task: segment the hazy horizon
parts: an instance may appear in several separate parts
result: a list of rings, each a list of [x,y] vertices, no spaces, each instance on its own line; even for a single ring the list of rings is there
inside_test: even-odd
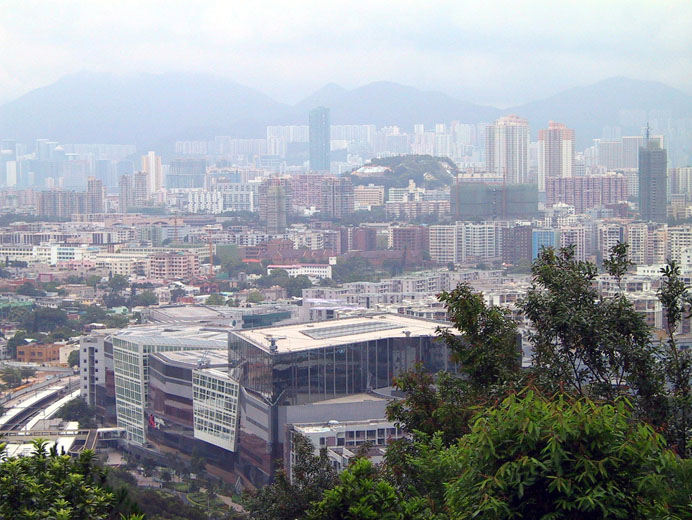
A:
[[[615,76],[665,83],[688,94],[692,93],[692,30],[692,3],[679,1],[660,3],[643,2],[606,4],[590,1],[569,5],[532,1],[530,6],[507,2],[479,6],[470,2],[431,2],[424,11],[411,2],[379,2],[373,6],[360,2],[303,2],[296,6],[287,2],[256,2],[251,5],[215,4],[193,6],[185,2],[122,2],[117,5],[71,1],[55,4],[10,0],[3,3],[8,16],[0,22],[0,45],[5,50],[0,68],[0,103],[8,102],[36,88],[47,86],[65,75],[85,70],[118,74],[180,72],[200,72],[218,75],[258,90],[283,103],[294,104],[330,82],[351,90],[375,81],[390,81],[425,90],[441,91],[459,100],[502,108],[534,101],[573,87],[588,85]]]

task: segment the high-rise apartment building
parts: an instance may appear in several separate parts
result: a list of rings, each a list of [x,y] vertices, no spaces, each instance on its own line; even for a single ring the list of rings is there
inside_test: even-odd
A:
[[[659,224],[640,222],[632,222],[627,224],[626,231],[626,240],[629,245],[629,259],[637,265],[647,265],[664,263],[668,255],[668,229],[666,224],[658,225]]]
[[[671,194],[681,194],[685,195],[688,201],[692,195],[692,167],[682,167],[678,168],[669,168],[669,176],[668,189]]]
[[[391,249],[399,251],[407,250],[412,251],[425,251],[429,250],[429,245],[428,228],[421,226],[394,226],[390,228],[390,237]]]
[[[531,225],[519,225],[501,229],[502,245],[502,262],[513,265],[526,264],[530,264],[532,253],[532,231],[533,229]]]
[[[134,199],[134,204],[138,207],[147,205],[151,199],[150,195],[152,192],[150,184],[151,175],[144,171],[140,171],[138,172],[134,172],[133,177]]]
[[[354,212],[354,188],[350,178],[344,177],[326,177],[322,179],[321,188],[321,199],[320,210],[321,214],[328,218],[333,218],[340,219]]]
[[[94,177],[89,177],[87,180],[87,189],[86,212],[89,213],[102,213],[105,211],[104,200],[104,192],[103,183],[101,180]]]
[[[485,151],[486,169],[504,178],[505,182],[509,184],[522,184],[528,181],[529,135],[528,121],[515,115],[509,115],[499,119],[493,124],[488,126],[486,130],[486,147]]]
[[[565,226],[560,229],[560,248],[564,248],[570,246],[574,246],[574,259],[578,261],[586,261],[586,230],[584,226]]]
[[[624,175],[612,172],[607,174],[581,177],[562,178],[558,177],[548,177],[545,184],[546,196],[546,208],[558,203],[564,203],[575,207],[575,212],[579,214],[590,208],[611,204],[627,200],[627,182]]]
[[[157,193],[163,188],[163,170],[161,162],[161,157],[156,155],[154,151],[149,151],[146,155],[142,156],[142,170],[148,174],[148,194]]]
[[[354,198],[356,207],[361,208],[370,208],[384,205],[384,186],[370,184],[366,186],[363,185],[354,187]]]
[[[258,192],[260,221],[264,223],[267,227],[267,233],[274,234],[284,231],[287,225],[288,218],[291,208],[291,190],[290,179],[278,177],[265,179],[259,188]]]
[[[461,231],[462,236],[458,236],[460,233],[460,229],[455,225],[434,225],[429,227],[429,248],[431,260],[439,264],[458,263],[465,261],[465,258],[460,258],[459,251],[463,251],[463,247],[459,247],[461,242],[463,242],[463,231]]]
[[[644,146],[639,149],[639,209],[642,220],[661,223],[666,221],[667,217],[667,151],[659,146],[656,141],[647,140]]]
[[[121,175],[119,182],[119,212],[126,213],[131,209],[137,207],[145,206],[150,199],[149,194],[149,173],[140,171],[129,175]]]
[[[531,256],[532,260],[536,259],[540,253],[541,249],[550,247],[554,248],[558,247],[558,231],[551,228],[532,229],[532,251]]]
[[[74,214],[82,214],[86,213],[86,206],[87,194],[83,192],[67,191],[59,190],[40,191],[38,201],[38,212],[39,216],[69,218]]]
[[[320,172],[330,172],[330,113],[328,108],[322,107],[318,107],[310,111],[309,116],[309,165],[311,171]]]
[[[575,156],[575,139],[574,130],[568,128],[563,124],[550,121],[547,129],[543,129],[539,130],[538,139],[538,188],[540,192],[545,191],[546,178],[569,178],[573,176],[573,172]]]
[[[204,159],[190,158],[175,159],[170,162],[170,170],[166,177],[166,187],[169,189],[184,188],[201,188],[205,186],[206,166],[206,162]]]
[[[133,175],[121,175],[119,182],[119,210],[121,213],[125,213],[129,210],[127,209],[135,206],[134,195]]]

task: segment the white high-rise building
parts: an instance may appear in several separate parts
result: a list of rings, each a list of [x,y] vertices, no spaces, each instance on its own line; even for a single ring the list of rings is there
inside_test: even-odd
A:
[[[161,157],[156,155],[155,151],[149,151],[146,155],[142,156],[142,171],[147,172],[148,180],[147,187],[148,185],[149,195],[160,192],[163,187],[163,170],[161,161]]]
[[[528,163],[529,149],[529,130],[528,121],[515,115],[509,115],[499,119],[493,124],[486,127],[486,142],[485,157],[487,170],[503,177],[508,184],[522,184],[527,182],[529,171]]]
[[[560,249],[572,245],[575,247],[575,260],[580,261],[586,261],[586,230],[584,226],[566,226],[560,228]]]
[[[681,261],[684,250],[688,248],[692,247],[692,226],[685,225],[683,226],[676,226],[668,228],[668,234],[670,251],[669,252],[670,259],[679,262]]]
[[[563,124],[550,121],[548,129],[543,129],[539,131],[537,154],[538,164],[538,188],[541,193],[545,191],[546,178],[551,177],[572,177],[575,157],[575,139],[574,130],[568,128]]]

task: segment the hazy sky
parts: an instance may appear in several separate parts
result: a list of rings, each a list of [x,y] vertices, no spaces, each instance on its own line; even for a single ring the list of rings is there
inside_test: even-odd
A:
[[[226,1],[68,0],[0,0],[0,103],[37,87],[49,84],[66,73],[89,70],[123,73],[191,70],[216,73],[261,90],[280,101],[295,102],[326,83],[334,82],[350,88],[379,80],[388,80],[428,89],[440,90],[468,101],[504,106],[536,99],[575,85],[584,85],[615,75],[655,80],[692,92],[692,0],[509,1],[359,0]]]

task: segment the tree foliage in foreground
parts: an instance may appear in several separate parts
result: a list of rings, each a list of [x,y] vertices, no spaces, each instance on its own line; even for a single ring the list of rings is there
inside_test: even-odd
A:
[[[666,448],[665,439],[648,424],[635,420],[628,402],[623,398],[612,404],[597,403],[587,398],[575,398],[561,393],[548,399],[532,389],[510,395],[497,405],[479,411],[473,420],[470,432],[448,447],[438,435],[415,434],[415,448],[408,455],[411,477],[403,481],[392,480],[386,467],[379,472],[368,460],[359,459],[342,473],[336,486],[324,492],[322,499],[314,504],[306,516],[309,520],[330,519],[454,520],[567,519],[592,520],[609,518],[669,520],[691,518],[692,464]]]
[[[0,518],[19,520],[49,519],[54,520],[104,520],[112,518],[117,512],[118,498],[105,486],[106,472],[95,464],[93,452],[86,450],[75,461],[67,455],[60,455],[53,449],[48,453],[45,440],[35,440],[33,454],[25,457],[5,458],[0,465]],[[6,447],[3,443],[0,447],[0,455]],[[128,518],[132,520],[139,517],[135,515]]]
[[[532,266],[533,284],[519,306],[532,325],[531,341],[534,347],[533,373],[541,386],[551,391],[564,390],[575,395],[611,401],[623,394],[631,395],[633,390],[638,405],[642,405],[642,414],[656,420],[662,405],[663,374],[656,355],[657,350],[651,339],[651,331],[643,317],[621,291],[613,296],[601,296],[594,282],[599,273],[595,264],[576,260],[573,246],[557,250],[544,248]],[[618,280],[622,275],[619,251],[615,251],[606,265]]]
[[[335,485],[337,477],[336,472],[327,457],[325,450],[321,451],[319,455],[315,455],[313,446],[309,439],[296,434],[292,439],[293,449],[296,455],[296,463],[291,466],[291,476],[285,469],[279,469],[276,474],[274,483],[266,486],[254,493],[247,493],[243,496],[242,503],[248,513],[249,518],[253,520],[292,520],[303,518],[313,502],[320,500],[324,491],[331,488]]]
[[[458,468],[458,477],[448,485],[445,497],[450,517],[459,519],[562,518],[596,519],[605,518],[647,519],[666,518],[670,508],[668,491],[672,473],[680,462],[672,452],[666,449],[665,440],[645,423],[633,421],[627,403],[621,399],[614,404],[599,404],[587,399],[574,400],[561,394],[549,400],[529,391],[521,395],[511,395],[498,406],[481,413],[475,421],[471,433],[461,438],[457,446],[450,448],[449,461]]]

